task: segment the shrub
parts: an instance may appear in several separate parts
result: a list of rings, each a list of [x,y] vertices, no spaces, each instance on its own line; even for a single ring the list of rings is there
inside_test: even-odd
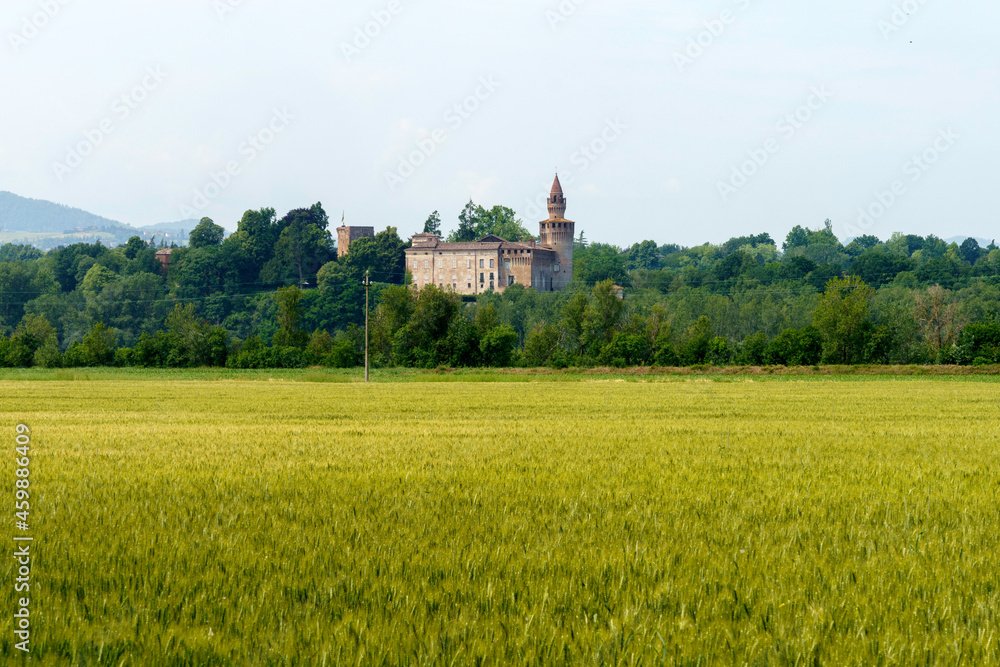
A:
[[[480,341],[480,351],[485,365],[489,367],[507,367],[511,366],[519,341],[516,331],[508,325],[499,325],[489,330]]]
[[[644,336],[622,332],[614,333],[612,341],[603,347],[599,359],[601,363],[618,368],[643,365],[649,356],[650,350],[648,341]]]
[[[968,325],[963,330],[958,342],[957,352],[954,356],[957,362],[966,365],[974,363],[979,359],[983,359],[988,363],[1000,363],[1000,322],[992,321],[985,321]]]
[[[323,365],[334,368],[354,368],[362,365],[364,360],[363,353],[351,339],[342,335],[337,338],[331,345],[330,350],[324,361]]]
[[[787,329],[780,334],[768,345],[765,355],[766,363],[774,365],[797,366],[816,365],[821,360],[823,352],[823,336],[819,330],[811,325],[800,329]]]

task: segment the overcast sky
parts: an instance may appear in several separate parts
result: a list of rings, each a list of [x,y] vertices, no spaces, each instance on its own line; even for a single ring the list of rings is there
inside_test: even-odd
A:
[[[206,215],[232,230],[245,209],[269,206],[283,212],[321,201],[336,224],[345,209],[349,225],[396,226],[404,237],[419,231],[430,211],[440,210],[447,231],[467,200],[513,207],[532,231],[543,216],[539,205],[558,167],[568,200],[568,215],[590,240],[626,245],[645,239],[691,245],[767,230],[780,242],[794,224],[818,228],[829,217],[842,238],[865,232],[887,238],[893,231],[996,237],[1000,111],[1000,2],[939,0],[806,2],[787,0],[652,1],[638,0],[383,0],[343,3],[248,0],[4,0],[0,14],[4,125],[0,138],[0,190],[62,203],[135,225]]]

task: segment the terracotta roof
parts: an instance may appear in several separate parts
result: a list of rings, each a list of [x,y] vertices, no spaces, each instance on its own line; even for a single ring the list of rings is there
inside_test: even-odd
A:
[[[550,195],[557,195],[555,194],[563,195],[563,191],[557,173],[551,190]]]
[[[498,250],[503,244],[499,242],[479,243],[481,242],[460,242],[454,243],[444,242],[440,242],[435,245],[419,246],[415,246],[410,249],[417,251],[431,249],[440,251],[451,250]]]
[[[437,252],[470,250],[473,251],[498,251],[502,249],[510,249],[529,250],[537,252],[556,252],[547,246],[533,245],[529,243],[500,241],[501,242],[460,242],[456,243],[442,242],[432,246],[415,246],[406,250],[406,252],[437,251]]]

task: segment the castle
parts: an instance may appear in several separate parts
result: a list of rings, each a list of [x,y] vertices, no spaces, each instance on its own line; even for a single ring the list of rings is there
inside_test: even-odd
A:
[[[440,236],[433,234],[417,234],[412,237],[412,247],[406,250],[406,266],[413,276],[413,284],[419,289],[429,285],[451,290],[462,295],[476,295],[491,290],[501,292],[511,285],[518,284],[541,291],[556,291],[564,289],[572,280],[575,223],[565,218],[566,200],[557,174],[547,202],[550,218],[540,222],[539,241],[509,241],[490,234],[476,242],[456,243],[442,242]]]

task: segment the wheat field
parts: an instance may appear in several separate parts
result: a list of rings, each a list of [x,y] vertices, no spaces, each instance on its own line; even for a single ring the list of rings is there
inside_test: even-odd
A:
[[[210,381],[151,375],[147,378],[0,382],[0,412],[9,444],[1,481],[13,507],[15,423],[32,428],[31,470],[33,551],[31,665],[835,665],[998,664],[1000,469],[998,463],[1000,383],[982,378],[719,380],[398,383],[352,384],[259,379]],[[15,561],[5,558],[0,649],[7,664],[25,664],[13,640]]]

